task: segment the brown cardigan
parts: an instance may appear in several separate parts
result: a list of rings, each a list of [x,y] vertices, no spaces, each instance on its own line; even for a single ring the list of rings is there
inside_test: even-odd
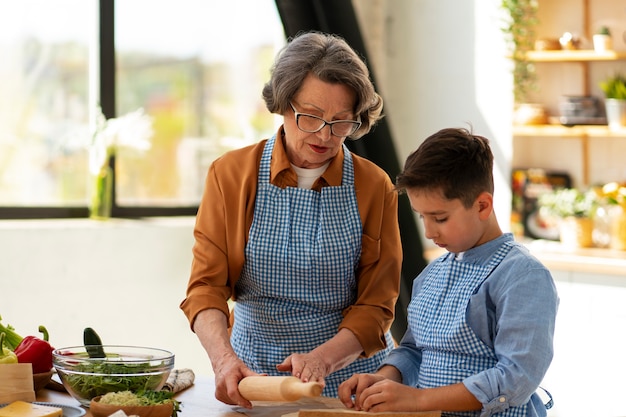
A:
[[[240,275],[244,261],[244,251],[253,216],[259,164],[266,139],[257,144],[229,152],[214,161],[209,169],[203,197],[198,211],[194,232],[193,262],[186,297],[180,306],[189,320],[192,328],[197,314],[204,309],[217,308],[230,318],[228,299],[236,300],[235,285]],[[355,333],[367,357],[386,346],[384,335],[393,321],[394,307],[398,294],[401,269],[402,253],[397,215],[397,195],[387,174],[373,163],[353,154],[357,202],[363,226],[362,253],[356,274],[358,293],[355,304],[344,310],[340,328],[346,328]],[[270,168],[272,184],[280,187],[297,186],[297,175],[291,167],[281,140],[276,140]],[[343,154],[341,150],[312,188],[317,190],[326,185],[341,185]],[[282,127],[277,136],[282,137]]]

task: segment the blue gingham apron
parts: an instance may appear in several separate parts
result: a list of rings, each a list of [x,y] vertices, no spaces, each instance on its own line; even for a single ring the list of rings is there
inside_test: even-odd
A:
[[[416,345],[422,348],[423,355],[418,380],[418,388],[429,388],[457,383],[470,376],[495,366],[498,360],[493,349],[480,340],[466,322],[466,313],[471,296],[509,252],[515,242],[505,242],[492,257],[486,266],[456,260],[454,254],[450,253],[446,259],[434,265],[425,279],[420,295],[412,300],[408,308],[408,320],[415,338]],[[522,417],[527,415],[527,405],[512,407],[501,413],[493,414],[499,417]],[[444,413],[448,416],[478,416],[481,412]]]
[[[270,184],[270,162],[275,136],[266,143],[261,159],[254,217],[245,251],[245,261],[240,279],[237,284],[238,299],[234,309],[234,320],[231,342],[236,353],[252,371],[274,375],[286,375],[276,370],[276,366],[292,353],[306,353],[335,336],[343,317],[341,311],[353,304],[357,293],[355,274],[361,251],[362,229],[354,188],[354,174],[351,154],[344,145],[342,186],[321,188],[321,192],[293,187],[282,189]],[[393,346],[391,334],[387,332],[387,350],[381,351],[369,358],[361,358],[325,378],[326,386],[322,395],[336,397],[339,384],[356,372],[373,372]]]

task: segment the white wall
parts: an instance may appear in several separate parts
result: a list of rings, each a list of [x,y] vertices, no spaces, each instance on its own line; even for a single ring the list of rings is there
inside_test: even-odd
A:
[[[88,220],[0,221],[0,312],[3,324],[12,324],[23,337],[30,334],[41,336],[36,330],[41,323],[49,330],[51,343],[57,348],[83,344],[82,334],[85,327],[92,327],[99,333],[105,344],[141,345],[167,349],[176,355],[176,367],[191,367],[199,373],[206,374],[210,373],[210,363],[178,306],[184,297],[190,268],[191,257],[193,218],[181,218],[142,220],[113,219],[103,222]]]
[[[379,88],[385,100],[385,109],[401,164],[423,139],[441,129],[448,127],[472,127],[474,132],[490,139],[495,157],[496,209],[502,227],[508,231],[510,212],[510,179],[512,144],[512,92],[511,63],[506,57],[506,46],[500,29],[502,19],[499,0],[469,1],[446,0],[355,0],[361,29],[365,34],[373,67],[379,80]]]

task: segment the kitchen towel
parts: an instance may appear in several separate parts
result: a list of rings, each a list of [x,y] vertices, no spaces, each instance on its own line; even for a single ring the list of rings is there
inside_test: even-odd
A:
[[[181,391],[193,385],[195,379],[195,375],[192,369],[186,368],[181,369],[174,369],[170,374],[166,382],[162,388],[163,391],[170,391],[176,393]]]

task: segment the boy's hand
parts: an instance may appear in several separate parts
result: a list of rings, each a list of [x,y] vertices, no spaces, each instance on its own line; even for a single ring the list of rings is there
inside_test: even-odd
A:
[[[361,411],[362,397],[363,391],[376,383],[386,379],[384,376],[376,374],[355,374],[340,385],[338,389],[338,395],[343,404],[348,408],[353,408],[358,411]]]
[[[377,374],[356,374],[341,384],[338,391],[340,399],[347,408],[353,408],[358,411],[373,412],[398,411],[420,411],[417,404],[418,390],[395,381],[388,379],[381,375]]]

